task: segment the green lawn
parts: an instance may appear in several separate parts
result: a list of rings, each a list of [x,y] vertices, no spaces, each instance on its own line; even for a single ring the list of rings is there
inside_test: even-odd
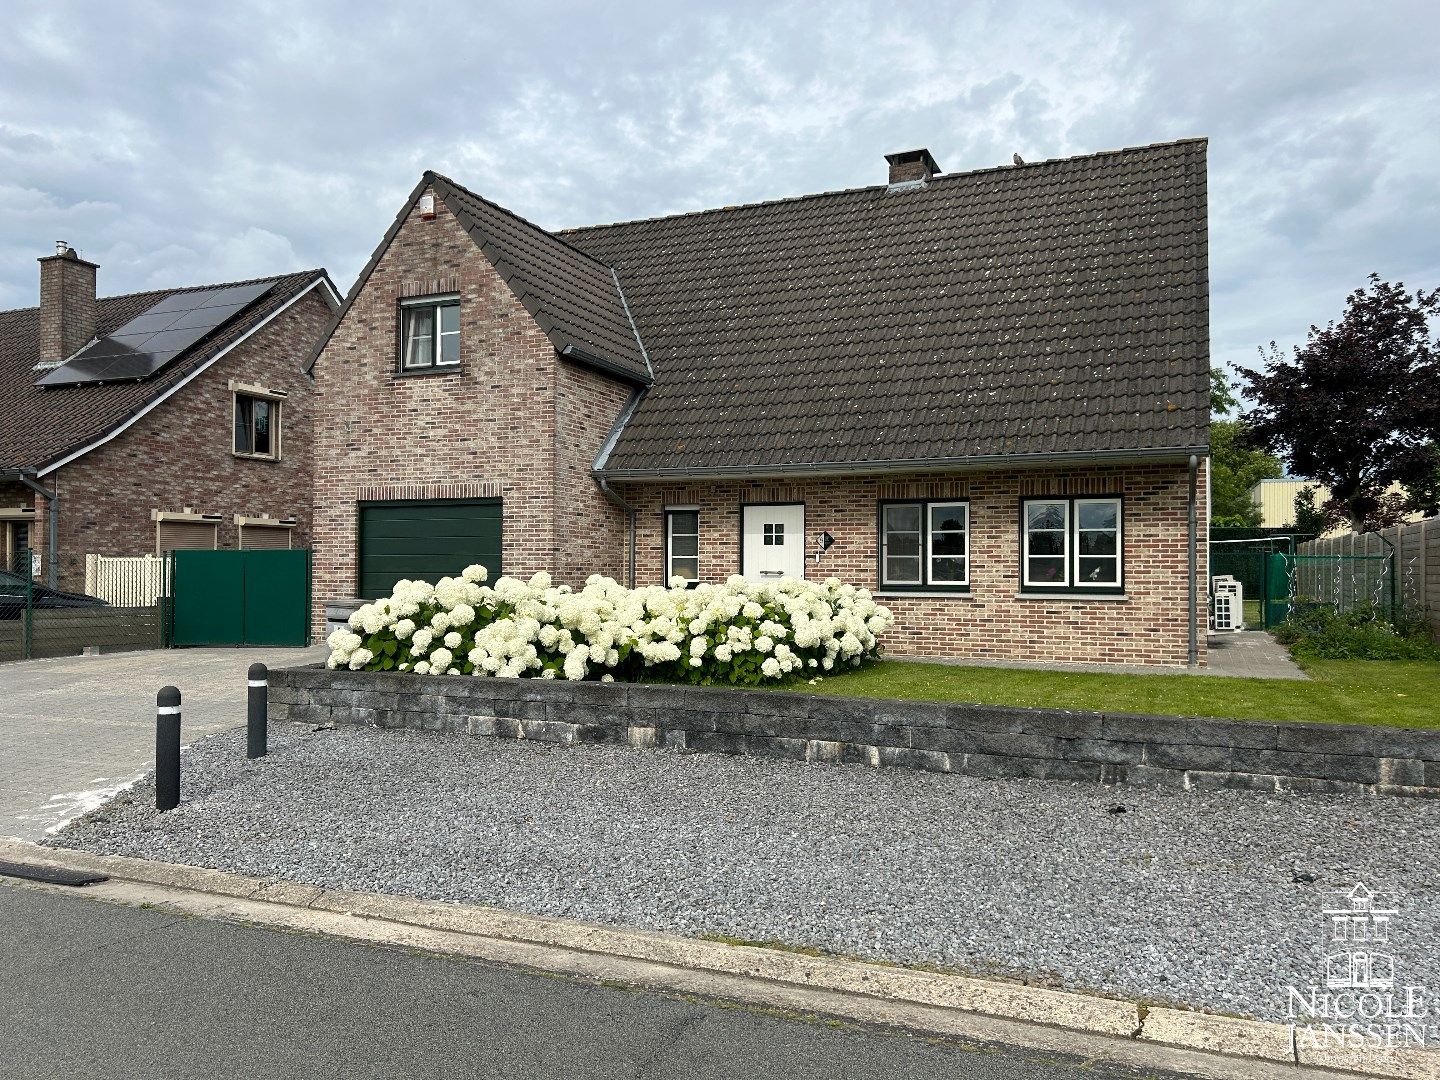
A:
[[[1313,681],[1307,682],[1196,676],[1074,673],[892,661],[883,661],[860,670],[825,678],[814,689],[822,694],[1235,718],[1240,719],[1377,724],[1395,726],[1440,728],[1440,662],[1316,661],[1303,664]]]

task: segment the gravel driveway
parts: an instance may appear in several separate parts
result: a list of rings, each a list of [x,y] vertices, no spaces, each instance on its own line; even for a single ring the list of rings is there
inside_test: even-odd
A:
[[[605,747],[563,747],[410,732],[272,725],[270,758],[247,762],[240,731],[210,736],[185,753],[182,807],[157,816],[149,780],[51,840],[58,844],[345,887],[482,903],[619,925],[811,946],[846,954],[1004,975],[1283,1020],[1288,983],[1307,988],[1321,975],[1323,913],[1359,880],[1399,903],[1391,943],[1401,982],[1440,988],[1440,801],[1115,788],[1050,781],[989,780],[928,773]]]

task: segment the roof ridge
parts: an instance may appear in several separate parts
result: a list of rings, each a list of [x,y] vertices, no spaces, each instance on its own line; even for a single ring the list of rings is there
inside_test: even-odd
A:
[[[276,282],[288,277],[323,275],[328,274],[324,267],[310,269],[235,281],[138,290],[127,293],[113,294],[95,297],[97,303],[109,301],[130,299],[135,297],[156,294],[165,294],[170,295],[207,289],[255,284],[265,281]],[[39,310],[39,304],[25,307],[12,309],[0,309],[0,314],[7,314]]]
[[[672,220],[791,203],[888,188],[889,184],[871,184],[738,204],[571,227],[551,234],[565,242],[566,236],[617,227]],[[1065,157],[1045,159],[1020,165],[1005,164],[958,172],[937,174],[931,181],[947,181],[995,173],[1010,172],[1110,156],[1208,142],[1208,136],[1193,136],[1174,140],[1110,149]]]
[[[505,215],[547,236],[579,255],[586,261],[608,272],[612,269],[609,265],[565,239],[554,231],[545,228],[510,209],[476,192],[446,175],[427,169],[424,175],[447,184],[462,193],[478,200]]]

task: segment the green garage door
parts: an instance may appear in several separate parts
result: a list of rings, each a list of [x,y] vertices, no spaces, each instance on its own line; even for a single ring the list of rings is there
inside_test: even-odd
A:
[[[434,583],[442,577],[458,575],[466,566],[477,563],[486,567],[492,581],[501,573],[501,500],[438,500],[367,503],[360,505],[359,536],[359,595],[368,600],[389,596],[396,581],[403,579],[421,579]]]

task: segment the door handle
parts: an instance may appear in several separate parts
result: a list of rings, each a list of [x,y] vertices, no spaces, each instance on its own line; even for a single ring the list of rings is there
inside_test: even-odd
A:
[[[784,576],[784,572],[776,570],[767,570],[763,571],[760,571],[760,576],[769,577],[777,577]]]

